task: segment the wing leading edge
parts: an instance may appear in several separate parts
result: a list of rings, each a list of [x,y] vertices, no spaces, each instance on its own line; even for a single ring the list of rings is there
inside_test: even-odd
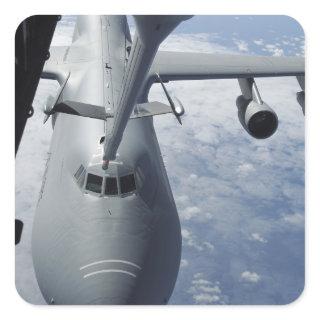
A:
[[[163,81],[186,80],[221,79],[258,77],[300,76],[304,76],[304,57],[277,57],[257,56],[222,54],[195,53],[181,52],[173,52],[159,51],[150,70],[149,75],[153,82],[157,82],[156,73],[160,74]]]

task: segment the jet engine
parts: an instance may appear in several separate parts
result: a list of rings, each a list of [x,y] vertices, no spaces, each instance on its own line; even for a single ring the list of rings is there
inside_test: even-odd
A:
[[[256,85],[253,79],[239,79],[240,89],[241,87],[242,94],[237,98],[236,103],[238,110],[238,114],[239,120],[245,130],[252,136],[257,139],[264,139],[269,137],[273,135],[277,129],[278,125],[278,118],[276,114],[273,109],[263,102],[261,98]]]
[[[260,139],[264,139],[269,137],[273,135],[276,130],[278,126],[278,119],[276,113],[265,103],[260,104],[252,100],[248,100],[242,95],[237,98],[236,102],[238,109],[238,114],[239,120],[243,127],[249,134],[255,138]]]

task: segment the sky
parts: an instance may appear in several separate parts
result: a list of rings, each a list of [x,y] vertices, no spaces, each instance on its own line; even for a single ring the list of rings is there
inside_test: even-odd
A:
[[[181,81],[169,83],[166,87],[183,102],[186,111],[181,127],[172,115],[155,116],[154,123],[181,222],[183,243],[181,265],[176,285],[169,304],[287,304],[298,298],[304,288],[304,118],[300,107],[296,100],[296,94],[300,89],[295,77],[272,79],[255,79],[263,100],[277,112],[279,120],[278,131],[268,140],[254,140],[239,124],[235,102],[240,90],[236,80]],[[165,40],[159,49],[179,51],[279,56],[304,55],[304,32],[296,21],[286,16],[196,16],[182,24]],[[35,303],[44,303],[34,276],[31,255],[31,229],[52,131],[50,122],[42,126],[43,115],[41,109],[49,93],[57,90],[57,84],[49,80],[40,82],[34,102],[35,114],[28,122],[16,161],[16,215],[26,223],[21,243],[16,249],[16,285],[19,292],[26,300]],[[70,45],[75,19],[70,15],[60,20],[52,45]],[[148,100],[166,101],[160,86],[153,85]],[[131,32],[134,32],[133,21],[130,17]]]

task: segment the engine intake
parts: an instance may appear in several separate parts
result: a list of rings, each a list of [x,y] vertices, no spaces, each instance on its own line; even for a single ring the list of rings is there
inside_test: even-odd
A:
[[[236,102],[238,109],[238,114],[239,120],[243,127],[249,134],[255,138],[260,139],[264,139],[272,136],[277,129],[278,125],[278,119],[276,113],[265,103],[260,104],[252,100],[248,100],[242,95],[237,98]]]

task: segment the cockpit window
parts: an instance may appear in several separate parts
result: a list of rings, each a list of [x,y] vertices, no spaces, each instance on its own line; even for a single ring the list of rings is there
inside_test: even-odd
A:
[[[78,184],[81,189],[84,183],[86,171],[83,165],[80,165],[80,166],[74,175],[74,177],[77,181]]]
[[[84,171],[84,167],[85,166],[81,165],[80,166],[74,175],[75,179],[78,180]]]
[[[102,184],[103,178],[100,176],[95,175],[90,173],[89,172],[87,176],[86,189],[88,190],[97,193],[101,193]]]
[[[120,186],[121,194],[129,193],[130,192],[134,191],[136,187],[135,184],[134,174],[130,174],[125,176],[120,177]]]
[[[117,180],[115,177],[108,177],[106,178],[105,187],[105,194],[108,195],[118,195],[118,191]]]

